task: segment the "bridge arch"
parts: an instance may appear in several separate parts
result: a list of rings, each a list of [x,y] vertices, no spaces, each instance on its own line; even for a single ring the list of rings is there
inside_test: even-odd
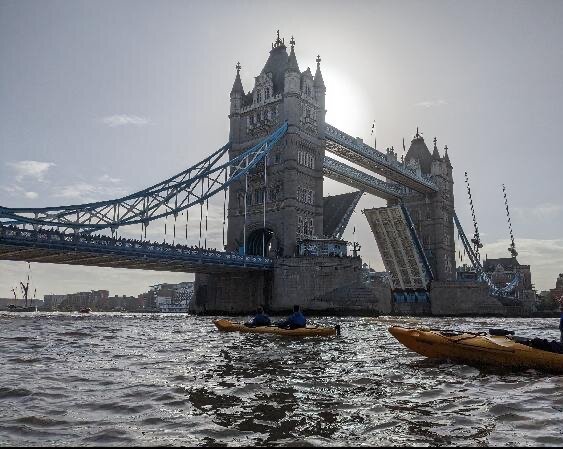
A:
[[[246,255],[253,255],[262,256],[264,253],[267,258],[271,253],[273,251],[277,251],[278,245],[278,240],[273,230],[267,227],[261,227],[254,230],[248,235],[246,243]]]

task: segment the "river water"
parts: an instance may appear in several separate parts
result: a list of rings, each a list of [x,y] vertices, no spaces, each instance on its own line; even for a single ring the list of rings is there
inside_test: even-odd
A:
[[[188,445],[192,446],[295,445],[315,446],[450,445],[518,445],[563,446],[563,377],[531,371],[507,372],[432,361],[407,350],[387,332],[388,325],[397,324],[480,331],[493,327],[509,328],[524,336],[558,337],[558,319],[453,319],[384,317],[374,318],[319,318],[312,321],[322,324],[341,323],[341,337],[296,339],[271,335],[219,333],[212,324],[212,317],[165,314],[0,313],[0,446],[33,445]]]

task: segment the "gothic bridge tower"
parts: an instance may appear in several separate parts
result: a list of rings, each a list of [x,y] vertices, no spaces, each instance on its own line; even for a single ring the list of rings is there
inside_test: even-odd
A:
[[[280,126],[284,121],[288,121],[288,132],[266,159],[266,172],[262,163],[247,177],[232,185],[229,190],[227,249],[258,255],[294,255],[297,241],[303,238],[323,235],[323,176],[325,109],[325,88],[320,67],[320,57],[317,57],[316,72],[314,76],[309,68],[301,72],[295,54],[295,40],[291,38],[289,55],[284,40],[280,39],[279,32],[261,72],[255,77],[254,86],[245,94],[240,75],[241,66],[237,63],[237,71],[230,97],[230,139],[232,146],[229,156],[234,158]]]
[[[446,145],[444,155],[440,156],[437,146],[437,139],[434,137],[434,148],[431,154],[422,136],[417,130],[404,160],[405,164],[414,168],[418,173],[431,178],[438,188],[436,193],[428,195],[417,193],[411,190],[404,200],[404,204],[409,212],[418,236],[431,267],[436,281],[456,280],[456,265],[453,216],[454,210],[453,179],[452,167]]]

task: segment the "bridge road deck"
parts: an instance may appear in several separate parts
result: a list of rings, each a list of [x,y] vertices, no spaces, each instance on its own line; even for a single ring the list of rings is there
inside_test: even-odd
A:
[[[256,256],[244,256],[239,254],[175,245],[93,236],[79,236],[52,231],[37,231],[6,227],[0,227],[0,260],[35,262],[89,266],[195,273],[217,273],[272,270],[273,266],[272,259]]]

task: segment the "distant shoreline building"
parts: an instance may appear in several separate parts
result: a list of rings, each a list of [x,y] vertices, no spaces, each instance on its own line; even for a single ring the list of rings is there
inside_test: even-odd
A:
[[[193,295],[194,287],[193,282],[183,282],[178,284],[158,284],[151,286],[150,290],[137,296],[117,295],[109,296],[109,290],[96,290],[65,294],[54,294],[44,295],[44,300],[41,305],[44,310],[53,311],[78,311],[85,308],[89,308],[93,311],[153,312],[186,312]],[[15,301],[6,299],[6,307]],[[0,299],[0,308],[2,305],[2,299]]]
[[[194,292],[194,282],[181,282],[183,283],[173,284],[164,283],[151,286],[149,291],[138,296],[144,298],[145,309],[150,309],[154,311],[159,311],[165,313],[188,313],[188,309]]]

